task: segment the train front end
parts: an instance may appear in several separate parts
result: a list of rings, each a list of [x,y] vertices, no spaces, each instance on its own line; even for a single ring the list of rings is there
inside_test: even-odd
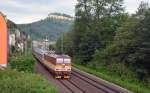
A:
[[[45,60],[47,60],[43,63],[47,66],[49,66],[47,67],[51,69],[49,70],[53,73],[54,77],[58,79],[59,78],[69,79],[70,78],[71,70],[71,58],[69,56],[65,55],[45,55]]]
[[[67,56],[61,55],[63,56],[58,57],[56,61],[55,72],[55,78],[70,78],[71,70],[71,58]]]

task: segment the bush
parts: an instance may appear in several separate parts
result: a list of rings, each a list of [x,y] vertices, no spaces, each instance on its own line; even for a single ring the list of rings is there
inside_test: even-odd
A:
[[[18,56],[14,56],[10,58],[9,64],[12,69],[16,69],[18,71],[31,72],[33,71],[34,63],[35,61],[33,57],[31,56],[33,55],[26,55],[28,56],[22,55],[16,55]]]
[[[0,93],[58,93],[54,90],[56,89],[53,87],[42,78],[40,76],[27,73],[23,73],[15,71],[5,70],[7,71],[0,71]]]
[[[126,79],[127,78],[131,80],[135,80],[136,82],[135,76],[131,69],[129,67],[122,63],[117,63],[113,62],[115,63],[110,63],[112,64],[107,67],[107,71],[109,71],[109,74],[117,75],[118,76],[122,79]]]

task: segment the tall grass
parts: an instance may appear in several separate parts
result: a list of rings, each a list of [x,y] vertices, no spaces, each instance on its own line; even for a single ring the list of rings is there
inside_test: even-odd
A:
[[[32,73],[25,73],[19,72],[12,70],[6,70],[4,71],[0,71],[0,93],[57,93],[55,88],[40,76],[31,74]]]

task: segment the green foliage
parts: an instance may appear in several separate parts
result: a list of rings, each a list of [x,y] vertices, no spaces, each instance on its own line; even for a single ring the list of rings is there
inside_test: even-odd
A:
[[[17,29],[17,25],[13,22],[11,20],[7,20],[7,26],[10,33],[11,35],[13,33],[14,35],[15,29]]]
[[[136,27],[130,30],[132,31],[128,34],[127,35],[128,31],[125,31],[124,34],[116,34],[116,36],[115,40],[114,44],[117,44],[117,47],[115,48],[119,47],[119,49],[114,49],[117,53],[117,51],[120,52],[116,54],[118,54],[117,58],[120,58],[121,63],[123,61],[127,63],[132,65],[135,70],[136,73],[137,71],[137,76],[138,74],[140,79],[144,79],[145,75],[149,75],[150,68],[149,59],[149,54],[150,40],[149,28],[150,14],[148,13],[145,17],[145,19],[140,22],[137,26],[134,26]],[[120,40],[118,42],[116,39]]]
[[[126,75],[127,78],[132,78],[135,80],[139,80],[145,84],[147,86],[149,86],[150,65],[149,62],[149,54],[150,40],[149,27],[150,15],[149,13],[145,16],[144,20],[140,21],[137,19],[131,18],[121,27],[116,31],[116,34],[114,38],[114,41],[109,45],[102,51],[98,51],[94,56],[94,58],[92,62],[89,65],[95,68],[100,68],[101,64],[105,64],[102,66],[106,65],[111,71],[109,72],[114,73],[115,73],[121,77]],[[120,65],[125,65],[126,69],[128,69],[129,70],[122,69],[125,67]],[[118,67],[121,66],[122,68]]]
[[[138,22],[136,19],[134,19],[130,18],[126,23],[124,23],[122,27],[118,28],[117,32],[116,30],[116,36],[115,34],[114,40],[111,44],[107,45],[107,47],[101,51],[100,52],[96,52],[95,57],[96,57],[95,61],[98,58],[102,58],[100,59],[102,63],[102,59],[107,59],[111,60],[109,62],[113,61],[118,62],[122,62],[122,58],[126,56],[127,53],[128,55],[128,52],[133,52],[128,50],[133,50],[129,48],[132,47],[134,48],[134,44],[136,44],[135,40],[133,39],[137,36],[131,31],[133,27],[135,27]],[[111,57],[118,57],[119,55],[121,59],[116,58],[116,60],[112,60]],[[105,62],[106,64],[106,61]]]
[[[22,55],[15,55],[17,56],[12,56],[10,59],[9,64],[12,69],[16,69],[18,71],[28,72],[32,72],[33,70],[34,65],[35,61],[33,57],[31,56],[33,55],[26,55],[28,56]]]
[[[50,45],[48,46],[49,50],[55,50],[56,48],[56,46],[54,45]]]
[[[111,65],[110,65],[105,69],[108,69],[106,70],[110,72],[107,72],[111,75],[112,73],[112,75],[120,77],[122,79],[126,79],[127,78],[133,81],[136,81],[135,78],[133,71],[132,73],[131,70],[129,67],[122,63],[111,63]]]
[[[99,41],[98,43],[99,39],[98,37],[94,32],[90,32],[90,31],[86,33],[85,32],[85,36],[81,38],[81,42],[78,47],[78,51],[80,51],[76,53],[77,56],[80,60],[81,64],[86,65],[92,58],[93,53],[94,55],[95,50],[99,48]]]
[[[73,33],[71,32],[67,32],[69,33],[64,33],[62,36],[57,39],[56,46],[57,51],[61,51],[62,53],[62,49],[63,47],[63,52],[70,55],[71,56],[73,56],[73,52],[74,48],[72,38],[73,40]],[[62,46],[62,44],[63,44],[63,45]]]
[[[3,93],[57,93],[55,88],[40,76],[26,73],[22,73],[15,71],[11,70],[7,70],[5,71],[0,71],[0,92]]]
[[[15,46],[11,45],[13,46],[10,46],[10,51],[11,53],[15,53],[16,51],[16,50]]]
[[[150,57],[149,59],[150,54],[149,49],[150,51],[149,46],[150,48],[150,31],[149,33],[150,27],[149,28],[150,22],[150,11],[147,13],[146,14],[144,20],[143,20],[139,23],[133,31],[134,31],[136,36],[138,37],[136,38],[135,38],[137,43],[135,47],[135,49],[136,49],[134,53],[130,54],[129,57],[130,57],[129,62],[133,62],[132,63],[134,66],[139,78],[142,79],[146,79],[144,78],[149,77],[150,73],[149,74],[150,70],[150,63],[149,65]]]

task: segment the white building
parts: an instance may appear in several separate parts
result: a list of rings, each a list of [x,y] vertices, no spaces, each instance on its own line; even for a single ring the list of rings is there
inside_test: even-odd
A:
[[[9,37],[9,45],[11,46],[15,46],[16,41],[16,37],[15,34],[10,34]]]
[[[18,49],[16,50],[23,52],[24,52],[24,43],[18,43],[17,45]]]
[[[69,21],[74,20],[74,18],[68,17],[66,17],[61,15],[51,14],[51,13],[47,16],[50,18],[58,19],[65,20],[71,20]]]
[[[21,35],[19,30],[17,28],[15,31],[16,38],[20,38],[20,34]]]

